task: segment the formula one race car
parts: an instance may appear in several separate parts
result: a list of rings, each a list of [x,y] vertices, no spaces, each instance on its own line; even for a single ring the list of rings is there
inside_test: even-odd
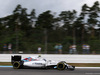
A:
[[[50,69],[54,69],[63,70],[67,69],[70,70],[74,70],[75,68],[75,66],[68,65],[65,61],[61,61],[57,62],[59,61],[47,60],[39,56],[37,57],[30,57],[23,59],[21,59],[21,56],[15,55],[13,56],[11,56],[11,62],[13,66],[14,69],[29,68],[39,68]]]

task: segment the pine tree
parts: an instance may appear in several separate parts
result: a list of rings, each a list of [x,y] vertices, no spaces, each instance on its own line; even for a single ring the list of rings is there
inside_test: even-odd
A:
[[[85,43],[86,40],[85,39],[86,33],[85,35],[86,30],[89,26],[88,22],[87,22],[90,8],[88,8],[90,7],[86,5],[88,4],[84,4],[82,7],[82,9],[79,17],[78,20],[78,21],[81,23],[77,25],[81,25],[78,27],[80,27],[81,35],[81,42],[84,43]]]
[[[92,7],[91,6],[89,13],[90,11],[89,16],[88,22],[91,29],[91,37],[94,38],[95,32],[94,28],[98,23],[99,14],[100,10],[99,3],[97,0]]]

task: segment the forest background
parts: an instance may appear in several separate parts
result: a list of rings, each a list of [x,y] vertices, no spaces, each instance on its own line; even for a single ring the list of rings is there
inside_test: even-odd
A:
[[[99,1],[96,1],[91,7],[86,4],[84,4],[81,8],[81,12],[78,14],[77,10],[68,10],[62,11],[57,15],[56,16],[56,12],[53,12],[50,10],[45,11],[37,16],[36,15],[35,9],[34,9],[29,13],[27,13],[28,8],[23,8],[20,4],[16,6],[16,7],[12,12],[12,14],[5,17],[1,17],[0,20],[0,50],[1,54],[3,50],[3,45],[6,44],[8,45],[10,42],[12,45],[12,49],[14,53],[17,53],[18,51],[22,51],[25,53],[37,53],[37,49],[38,47],[42,47],[42,53],[55,53],[55,51],[54,46],[57,44],[62,44],[63,46],[63,53],[68,53],[69,51],[69,46],[74,44],[77,45],[77,49],[78,53],[82,53],[82,44],[86,44],[90,45],[90,47],[91,53],[95,53],[99,54],[100,52],[100,5]]]

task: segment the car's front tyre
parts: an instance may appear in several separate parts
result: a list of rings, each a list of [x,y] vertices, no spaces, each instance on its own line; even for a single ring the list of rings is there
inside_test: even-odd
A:
[[[66,67],[64,62],[59,62],[57,65],[57,69],[60,70],[64,70],[65,68]]]

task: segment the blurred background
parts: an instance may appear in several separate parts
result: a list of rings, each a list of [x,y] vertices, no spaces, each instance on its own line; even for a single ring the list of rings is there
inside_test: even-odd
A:
[[[26,53],[37,54],[35,53],[44,54],[59,54],[57,53],[64,54],[100,54],[100,3],[99,1],[95,1],[92,6],[87,6],[89,5],[85,4],[81,7],[81,12],[77,14],[77,10],[68,10],[62,11],[58,14],[55,13],[57,12],[53,12],[50,10],[45,11],[41,13],[37,16],[36,14],[36,10],[34,9],[32,9],[30,13],[27,13],[28,9],[23,7],[22,5],[18,4],[14,10],[13,10],[11,15],[9,15],[0,18],[0,53],[8,53],[6,54],[13,53]],[[88,46],[87,48],[85,47]],[[85,51],[87,52],[84,52]]]

